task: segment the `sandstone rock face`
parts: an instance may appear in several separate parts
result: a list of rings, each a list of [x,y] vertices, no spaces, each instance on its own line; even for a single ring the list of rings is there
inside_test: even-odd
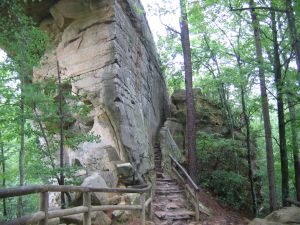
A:
[[[171,155],[180,162],[183,162],[184,160],[184,151],[177,146],[176,142],[175,142],[171,133],[168,127],[165,126],[161,128],[159,137],[161,150],[162,156],[162,165],[161,165],[164,172],[172,173],[171,172],[171,163],[169,155]]]
[[[160,70],[155,48],[149,28],[140,2],[135,0],[94,0],[90,1],[80,0],[60,0],[55,3],[43,5],[42,14],[47,9],[50,15],[46,18],[39,15],[38,6],[35,10],[33,6],[29,12],[39,19],[40,25],[53,39],[54,47],[47,52],[41,62],[41,66],[34,69],[34,80],[42,80],[48,77],[57,77],[57,61],[58,61],[63,79],[71,79],[72,91],[80,95],[82,100],[81,104],[87,104],[92,106],[92,110],[84,121],[79,118],[73,126],[90,133],[101,136],[101,144],[82,143],[77,151],[71,152],[68,158],[70,163],[77,162],[86,168],[88,175],[97,170],[109,186],[115,186],[117,182],[117,176],[114,162],[130,162],[140,175],[147,173],[153,165],[152,145],[161,124],[165,119],[168,111],[168,100],[165,82]]]
[[[194,89],[194,97],[196,113],[197,147],[198,165],[198,178],[201,183],[206,183],[206,187],[212,191],[224,201],[240,209],[245,208],[247,211],[252,201],[248,193],[250,193],[250,185],[248,181],[248,168],[246,142],[245,134],[242,131],[243,124],[237,124],[234,128],[234,140],[232,137],[229,127],[226,123],[226,119],[222,112],[222,108],[216,103],[204,96],[199,89]],[[185,145],[186,108],[186,103],[185,90],[176,90],[171,97],[171,118],[167,119],[164,126],[168,128],[174,140],[181,151],[185,149]],[[260,205],[261,198],[260,177],[255,172],[256,167],[255,158],[255,144],[250,145],[253,149],[252,167],[254,171],[255,186],[257,198]],[[233,177],[239,177],[239,180],[229,180]],[[187,157],[187,152],[184,153]]]
[[[194,89],[194,97],[196,113],[196,126],[197,130],[201,130],[210,133],[223,133],[227,129],[225,123],[224,125],[224,120],[220,106],[216,103],[214,103],[201,94],[201,91],[198,89]],[[185,90],[176,90],[171,97],[172,104],[171,111],[172,116],[176,118],[181,124],[185,124],[186,112],[186,103]]]

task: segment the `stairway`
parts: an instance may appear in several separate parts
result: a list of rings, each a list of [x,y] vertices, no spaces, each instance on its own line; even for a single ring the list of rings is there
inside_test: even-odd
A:
[[[156,179],[156,190],[153,201],[153,205],[154,221],[156,225],[186,225],[190,224],[194,217],[194,212],[189,208],[191,208],[184,191],[182,187],[174,180],[168,176],[163,173],[161,165],[162,159],[161,151],[159,143],[156,143],[154,146],[155,161]]]

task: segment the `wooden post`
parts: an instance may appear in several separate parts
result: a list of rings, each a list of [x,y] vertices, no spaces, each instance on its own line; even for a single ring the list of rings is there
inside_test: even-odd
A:
[[[145,225],[145,193],[141,193],[140,197],[141,211],[141,225]]]
[[[195,217],[197,218],[195,218],[197,222],[198,222],[200,218],[199,205],[199,190],[195,190]]]
[[[83,225],[91,225],[91,196],[90,192],[84,192],[83,195],[83,206],[89,207],[88,208],[88,212],[85,212],[83,216],[84,216],[83,221]]]
[[[47,192],[41,192],[40,195],[40,211],[43,211],[45,214],[45,216],[43,220],[39,221],[38,225],[47,225],[48,223],[48,216],[49,200],[49,193]]]

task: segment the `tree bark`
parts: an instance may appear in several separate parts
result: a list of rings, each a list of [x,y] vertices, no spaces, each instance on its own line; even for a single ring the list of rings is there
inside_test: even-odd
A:
[[[252,206],[253,213],[256,217],[258,215],[257,208],[257,199],[255,190],[255,186],[253,176],[252,162],[251,145],[250,125],[250,122],[247,110],[247,107],[245,97],[245,89],[242,85],[241,89],[242,109],[246,127],[246,145],[247,151],[248,171],[248,178],[250,183],[252,202],[253,203]]]
[[[190,175],[195,182],[196,180],[197,169],[196,160],[196,137],[195,114],[195,110],[193,90],[192,71],[191,51],[189,33],[187,10],[186,0],[180,0],[181,20],[180,18],[181,37],[181,41],[183,52],[184,60],[185,82],[186,93],[187,115],[186,129],[187,135],[188,161]]]
[[[19,184],[20,186],[24,186],[25,177],[24,172],[24,168],[25,148],[25,125],[26,121],[25,114],[25,97],[24,88],[26,81],[26,66],[24,62],[25,58],[24,54],[25,54],[23,49],[21,49],[21,59],[19,63],[20,68],[19,72],[20,80],[20,139],[19,162]],[[22,196],[20,196],[19,198],[18,196],[17,213],[18,217],[24,216],[23,215],[23,203]]]
[[[292,101],[290,96],[288,96],[288,104],[290,119],[291,126],[292,140],[292,146],[294,163],[295,181],[296,197],[297,201],[300,201],[300,165],[299,148],[299,144],[297,128],[296,117],[296,112],[294,104]]]
[[[60,134],[60,172],[59,185],[64,185],[65,183],[65,178],[63,170],[64,166],[64,124],[64,120],[63,101],[63,94],[61,84],[61,73],[59,63],[57,60],[57,72],[58,80],[59,108]],[[61,192],[61,208],[65,208],[66,207],[65,196],[64,192]]]
[[[264,125],[265,138],[266,146],[267,166],[267,170],[269,183],[269,197],[270,211],[277,209],[276,200],[275,175],[274,162],[271,126],[269,112],[269,106],[267,93],[265,77],[264,70],[264,64],[262,48],[261,39],[261,32],[259,22],[255,10],[254,11],[255,5],[254,0],[249,0],[249,6],[252,8],[250,12],[251,14],[252,24],[254,32],[255,43],[256,49],[256,54],[259,72],[260,85],[261,97],[261,102],[262,110]]]
[[[298,81],[300,84],[300,41],[298,36],[297,29],[295,21],[294,9],[292,4],[293,4],[292,0],[286,0],[286,15],[287,15],[289,31],[290,35],[291,45],[293,48],[295,52],[297,69],[298,75]]]
[[[274,54],[273,67],[275,76],[275,80],[277,95],[277,105],[278,117],[279,143],[281,163],[281,171],[282,193],[282,205],[287,206],[289,205],[286,200],[289,196],[289,182],[288,161],[286,145],[286,141],[285,122],[284,108],[283,93],[284,83],[282,79],[281,66],[279,51],[279,47],[277,27],[276,16],[274,11],[271,11],[272,32],[273,38],[273,56]],[[273,0],[272,1],[272,8],[273,6]]]

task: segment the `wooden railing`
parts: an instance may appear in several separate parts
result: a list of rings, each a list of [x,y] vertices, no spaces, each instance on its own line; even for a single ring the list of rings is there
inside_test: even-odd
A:
[[[91,225],[91,212],[97,211],[110,210],[141,210],[140,224],[145,225],[146,215],[146,208],[149,207],[149,214],[151,218],[152,212],[152,196],[151,185],[149,182],[148,184],[142,185],[137,188],[101,188],[77,186],[57,186],[53,185],[43,186],[27,186],[15,188],[8,188],[0,189],[0,199],[3,198],[20,196],[38,193],[40,193],[40,207],[38,212],[28,215],[6,222],[1,222],[1,225],[25,225],[35,223],[39,223],[39,225],[47,225],[49,219],[56,218],[60,218],[66,216],[83,213],[83,225]],[[120,193],[136,193],[140,194],[140,205],[103,205],[95,206],[91,205],[91,192]],[[83,202],[82,206],[64,209],[49,210],[49,192],[78,192],[83,194]],[[146,194],[149,193],[148,199],[146,201]]]
[[[287,198],[286,201],[291,204],[296,206],[300,207],[300,202],[289,198]]]
[[[190,196],[190,200],[191,200],[195,208],[195,217],[196,221],[199,221],[200,215],[199,210],[199,193],[200,189],[195,183],[189,175],[183,166],[171,155],[169,155],[171,162],[171,168],[174,173],[182,184],[184,186],[187,196]]]

